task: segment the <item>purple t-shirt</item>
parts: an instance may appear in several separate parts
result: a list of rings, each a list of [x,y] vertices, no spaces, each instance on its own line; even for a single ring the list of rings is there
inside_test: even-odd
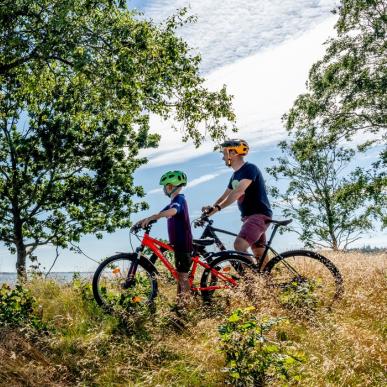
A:
[[[163,209],[163,211],[174,207],[177,211],[176,215],[173,216],[167,219],[168,227],[169,240],[170,244],[174,246],[174,251],[185,252],[192,252],[192,235],[190,222],[187,203],[183,194],[179,194],[172,199],[170,204]]]

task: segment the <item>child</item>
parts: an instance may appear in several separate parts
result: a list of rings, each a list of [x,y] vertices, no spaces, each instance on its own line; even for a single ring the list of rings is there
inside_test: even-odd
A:
[[[173,246],[175,254],[175,265],[178,273],[177,302],[178,306],[183,306],[187,303],[190,293],[190,287],[188,277],[188,273],[191,265],[192,237],[190,222],[187,204],[184,195],[180,193],[182,189],[187,183],[187,177],[185,173],[180,171],[169,171],[162,175],[160,179],[160,185],[162,185],[164,193],[171,198],[171,203],[158,213],[141,220],[137,223],[144,227],[151,221],[164,217],[168,218],[168,225],[169,243]]]

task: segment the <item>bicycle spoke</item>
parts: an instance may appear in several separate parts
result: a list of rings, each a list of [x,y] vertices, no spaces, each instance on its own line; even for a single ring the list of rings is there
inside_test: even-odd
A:
[[[225,296],[225,294],[217,290],[232,289],[237,288],[245,278],[247,272],[251,267],[251,262],[241,260],[237,257],[225,257],[217,261],[215,260],[210,270],[205,271],[202,276],[201,285],[202,295],[205,300],[214,300],[214,298],[221,298]]]
[[[268,281],[270,286],[277,289],[277,294],[278,298],[283,305],[293,307],[306,307],[313,309],[330,306],[335,299],[341,294],[342,279],[337,270],[331,262],[325,258],[317,254],[305,252],[297,253],[285,253],[273,259],[274,263],[269,267],[270,274]]]
[[[116,258],[101,268],[98,275],[96,283],[96,291],[101,303],[105,306],[116,310],[121,309],[125,310],[139,304],[148,303],[152,298],[152,292],[153,288],[152,283],[153,280],[151,274],[140,265],[135,263],[137,267],[136,271],[133,275],[129,275],[134,263],[132,260]]]

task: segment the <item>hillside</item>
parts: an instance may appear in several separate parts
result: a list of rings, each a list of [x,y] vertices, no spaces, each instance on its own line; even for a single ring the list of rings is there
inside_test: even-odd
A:
[[[287,385],[316,386],[381,386],[385,381],[384,377],[387,363],[386,354],[386,263],[387,254],[383,252],[370,254],[350,253],[335,254],[328,252],[328,256],[339,268],[345,280],[345,296],[331,312],[321,311],[309,312],[286,308],[278,304],[265,288],[262,281],[257,280],[253,299],[236,293],[226,304],[203,308],[198,300],[183,321],[176,318],[165,299],[161,296],[155,316],[144,311],[134,318],[126,317],[118,318],[107,315],[93,302],[88,284],[78,280],[66,286],[50,281],[34,279],[27,285],[40,307],[35,307],[35,313],[42,318],[46,328],[0,327],[0,385],[17,386],[72,386],[76,385],[115,386],[121,385],[162,386],[223,386],[227,377],[224,355],[219,349],[221,345],[218,329],[238,307],[256,306],[253,312],[257,319],[284,317],[284,322],[274,328],[268,335],[296,353],[301,354],[304,360],[299,366],[298,377],[290,380]],[[273,376],[266,379],[267,386],[286,384]],[[166,285],[163,290],[172,291],[171,285]]]

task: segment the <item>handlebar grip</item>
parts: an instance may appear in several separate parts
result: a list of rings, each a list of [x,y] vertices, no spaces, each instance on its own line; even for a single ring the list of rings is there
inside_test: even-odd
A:
[[[141,225],[137,224],[133,225],[130,229],[130,231],[135,233],[139,231],[140,229],[147,230],[149,231],[151,227],[150,226],[158,221],[156,220],[151,220],[146,227],[142,227]]]
[[[214,210],[214,207],[212,206],[210,207],[202,213],[202,218],[204,214],[205,217],[207,213],[208,214]]]

